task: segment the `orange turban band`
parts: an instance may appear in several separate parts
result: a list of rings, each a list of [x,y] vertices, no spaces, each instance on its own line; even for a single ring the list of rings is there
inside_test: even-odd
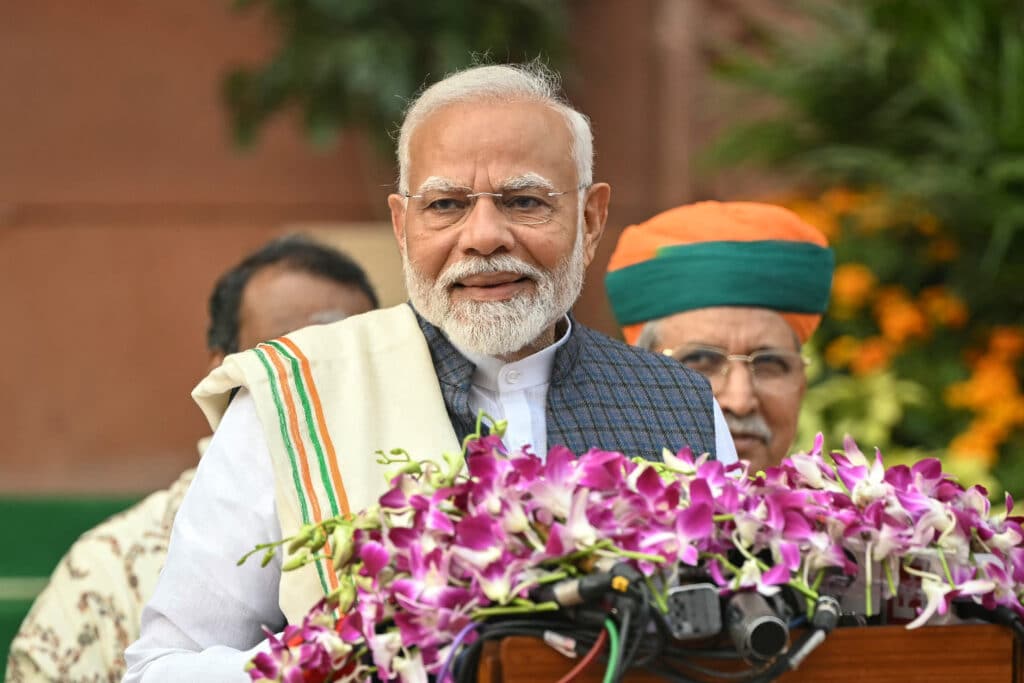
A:
[[[627,343],[635,344],[645,322],[684,311],[714,306],[753,306],[778,310],[803,344],[815,330],[828,303],[834,259],[824,234],[787,209],[762,203],[709,201],[677,207],[659,214],[643,223],[625,228],[610,259],[606,281],[609,297]]]

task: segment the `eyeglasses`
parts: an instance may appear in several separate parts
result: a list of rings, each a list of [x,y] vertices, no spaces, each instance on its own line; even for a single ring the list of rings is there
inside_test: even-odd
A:
[[[748,355],[740,354],[728,354],[725,350],[713,347],[697,346],[684,346],[674,349],[665,349],[662,353],[675,359],[685,366],[698,372],[708,378],[715,392],[723,386],[734,361],[741,361],[745,363],[753,381],[755,389],[772,394],[782,394],[794,390],[798,387],[808,360],[795,351],[772,349],[760,350]]]
[[[535,188],[516,189],[498,193],[490,192],[470,192],[458,189],[433,190],[413,195],[405,193],[410,208],[428,228],[445,228],[461,223],[473,210],[479,197],[490,197],[498,209],[510,223],[524,225],[537,225],[550,222],[557,208],[556,199],[569,193],[581,190],[582,186],[570,191],[553,192]]]

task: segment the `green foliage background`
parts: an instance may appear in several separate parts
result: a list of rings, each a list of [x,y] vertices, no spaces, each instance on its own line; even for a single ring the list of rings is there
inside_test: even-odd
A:
[[[265,63],[236,69],[225,78],[224,94],[238,143],[251,145],[268,118],[288,106],[301,110],[306,130],[313,144],[329,145],[343,127],[364,127],[384,149],[391,149],[389,133],[400,119],[407,100],[423,86],[479,59],[493,63],[520,62],[542,57],[557,67],[564,57],[566,12],[561,0],[489,0],[485,2],[455,0],[235,0],[237,10],[265,12],[281,39],[277,50]]]
[[[940,453],[954,470],[1021,494],[1024,490],[1024,405],[1020,390],[1024,288],[1024,3],[1007,0],[851,0],[803,4],[815,30],[797,35],[751,23],[754,43],[720,53],[719,74],[749,92],[772,97],[778,112],[738,125],[716,144],[710,157],[719,164],[753,163],[790,169],[801,189],[791,203],[830,235],[840,265],[864,267],[871,285],[856,306],[829,316],[816,338],[819,361],[803,424],[811,431],[823,428],[835,438],[845,431],[900,458]],[[965,307],[966,319],[958,325],[945,320],[933,297]],[[868,370],[855,368],[869,348],[885,361]],[[842,347],[853,354],[844,364]]]

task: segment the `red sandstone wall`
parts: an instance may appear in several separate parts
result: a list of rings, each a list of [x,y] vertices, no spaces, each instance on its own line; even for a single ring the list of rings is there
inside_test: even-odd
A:
[[[95,3],[35,0],[27,3],[6,3],[0,23],[0,311],[2,315],[0,394],[0,491],[76,490],[146,491],[167,483],[195,460],[194,442],[206,429],[187,392],[207,368],[204,342],[206,298],[216,275],[293,221],[379,220],[385,216],[378,189],[391,175],[386,161],[376,161],[358,139],[346,139],[332,154],[313,154],[286,121],[274,126],[254,153],[238,154],[228,141],[217,81],[229,64],[262,55],[269,39],[258,19],[230,15],[227,2],[103,0]]]

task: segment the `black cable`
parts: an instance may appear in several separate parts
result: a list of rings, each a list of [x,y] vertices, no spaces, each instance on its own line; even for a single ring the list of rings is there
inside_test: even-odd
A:
[[[621,681],[628,663],[625,654],[628,640],[633,608],[631,604],[622,601],[620,608],[621,619],[619,621],[619,661],[612,664],[616,667],[613,679],[614,683]]]
[[[993,609],[988,609],[975,602],[960,602],[954,601],[953,606],[958,617],[962,619],[979,619],[1000,625],[1009,626],[1013,631],[1018,642],[1024,643],[1024,623],[1016,612],[1004,605],[1000,605]]]
[[[641,646],[645,640],[645,634],[649,631],[649,627],[652,622],[651,615],[651,611],[652,600],[648,589],[644,586],[641,591],[642,595],[640,602],[640,611],[638,620],[637,635],[632,648],[628,655],[627,661],[634,666]]]
[[[478,638],[456,657],[452,671],[453,678],[458,683],[471,683],[475,681],[483,646],[488,641],[516,635],[530,636],[542,639],[545,632],[565,632],[574,633],[574,637],[578,644],[587,642],[591,645],[596,642],[597,636],[596,632],[588,639],[583,638],[578,625],[563,619],[516,619],[490,623],[480,628]]]

